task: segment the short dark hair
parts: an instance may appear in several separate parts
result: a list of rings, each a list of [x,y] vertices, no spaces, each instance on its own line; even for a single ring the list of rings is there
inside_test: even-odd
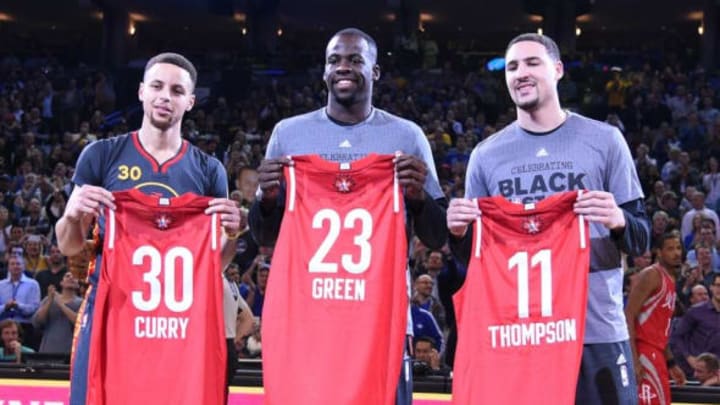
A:
[[[561,59],[560,51],[558,46],[554,40],[547,36],[534,33],[526,33],[518,35],[509,42],[505,52],[506,55],[511,46],[519,42],[529,41],[536,42],[541,44],[545,47],[548,54],[554,61],[560,61]]]
[[[680,243],[682,247],[682,237],[680,233],[676,230],[672,230],[661,235],[656,241],[656,245],[655,247],[660,250],[662,249],[666,241],[672,239],[677,239]]]
[[[177,53],[169,52],[161,53],[151,58],[147,63],[144,70],[144,73],[148,71],[153,65],[160,63],[165,63],[177,66],[187,71],[190,75],[193,87],[195,87],[197,80],[197,71],[194,65],[185,57]]]
[[[425,342],[430,343],[433,348],[437,346],[435,341],[432,337],[424,335],[420,335],[422,336],[417,336],[413,338],[414,346],[421,342]]]
[[[376,41],[367,33],[357,28],[350,27],[341,30],[335,33],[332,37],[333,38],[344,35],[353,36],[358,36],[364,39],[368,43],[369,49],[374,58],[373,63],[377,61],[378,50]]]

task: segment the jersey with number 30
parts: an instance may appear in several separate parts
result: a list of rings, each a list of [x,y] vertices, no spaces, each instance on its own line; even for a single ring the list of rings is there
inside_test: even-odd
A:
[[[284,216],[272,261],[262,318],[264,386],[266,405],[388,405],[393,404],[400,371],[407,320],[406,261],[407,247],[403,200],[394,172],[393,155],[371,155],[350,163],[333,163],[314,155],[291,157],[295,165],[284,168],[287,190]]]
[[[454,367],[453,404],[573,404],[584,336],[590,248],[588,223],[581,217],[573,213],[573,207],[578,191],[554,194],[534,204],[515,204],[500,196],[477,199],[482,215],[475,223],[473,247],[465,284],[454,298],[458,321],[458,343]]]
[[[216,214],[211,216],[203,214],[211,198],[188,194],[172,199],[149,196],[134,190],[113,193],[117,210],[106,210],[106,224],[100,280],[95,298],[94,325],[90,339],[86,403],[95,405],[130,404],[219,404],[223,402],[226,358],[222,309],[221,250],[220,224]]]

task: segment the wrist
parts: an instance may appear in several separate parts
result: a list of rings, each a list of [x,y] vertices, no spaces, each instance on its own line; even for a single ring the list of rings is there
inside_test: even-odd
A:
[[[668,369],[671,368],[678,366],[674,358],[671,358],[666,360],[666,364]]]

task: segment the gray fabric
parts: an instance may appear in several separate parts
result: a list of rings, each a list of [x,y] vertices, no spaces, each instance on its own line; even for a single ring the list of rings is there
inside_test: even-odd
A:
[[[439,184],[429,143],[422,131],[416,124],[374,107],[368,118],[355,125],[341,125],[328,118],[324,108],[283,120],[276,125],[267,147],[266,158],[274,158],[291,155],[317,154],[327,160],[339,162],[348,162],[362,158],[371,153],[392,154],[398,151],[420,157],[428,166],[428,174],[424,188],[434,199],[443,198],[443,194]]]
[[[526,203],[539,200],[554,193],[581,189],[609,191],[613,194],[618,205],[644,197],[627,143],[617,129],[606,124],[570,112],[568,119],[556,130],[542,134],[535,134],[525,131],[515,122],[476,146],[470,157],[466,179],[466,197],[471,198],[495,195],[502,195],[509,199]],[[600,224],[591,223],[591,255],[588,303],[585,343],[609,343],[629,339],[623,311],[621,255],[607,228]]]
[[[61,310],[55,303],[51,303],[49,308],[46,323],[40,324],[34,316],[33,319],[33,324],[37,327],[42,325],[43,331],[42,340],[39,348],[39,352],[44,353],[70,353],[71,349],[74,329],[74,324],[63,314]],[[78,312],[82,302],[82,298],[77,297],[65,305],[75,312]],[[49,299],[46,297],[42,300],[41,307]]]

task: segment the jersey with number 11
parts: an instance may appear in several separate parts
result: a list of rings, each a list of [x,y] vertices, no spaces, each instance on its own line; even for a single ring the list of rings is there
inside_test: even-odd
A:
[[[312,155],[291,157],[295,165],[285,168],[286,204],[281,229],[273,256],[262,317],[264,385],[266,405],[393,405],[399,376],[407,318],[405,210],[395,175],[392,155],[371,155],[350,163],[333,163]]]
[[[177,198],[153,197],[134,189],[113,193],[117,210],[106,210],[106,225],[99,287],[95,297],[94,326],[90,339],[87,404],[103,405],[148,404],[221,404],[224,397],[225,365],[226,358],[222,306],[221,255],[221,234],[218,216],[204,214],[210,198],[187,193]]]
[[[554,194],[535,204],[515,204],[499,196],[479,199],[477,203],[483,215],[475,223],[473,245],[467,278],[463,287],[454,297],[458,323],[458,343],[454,365],[453,404],[573,404],[582,350],[585,321],[590,249],[588,223],[572,211],[578,192]]]

